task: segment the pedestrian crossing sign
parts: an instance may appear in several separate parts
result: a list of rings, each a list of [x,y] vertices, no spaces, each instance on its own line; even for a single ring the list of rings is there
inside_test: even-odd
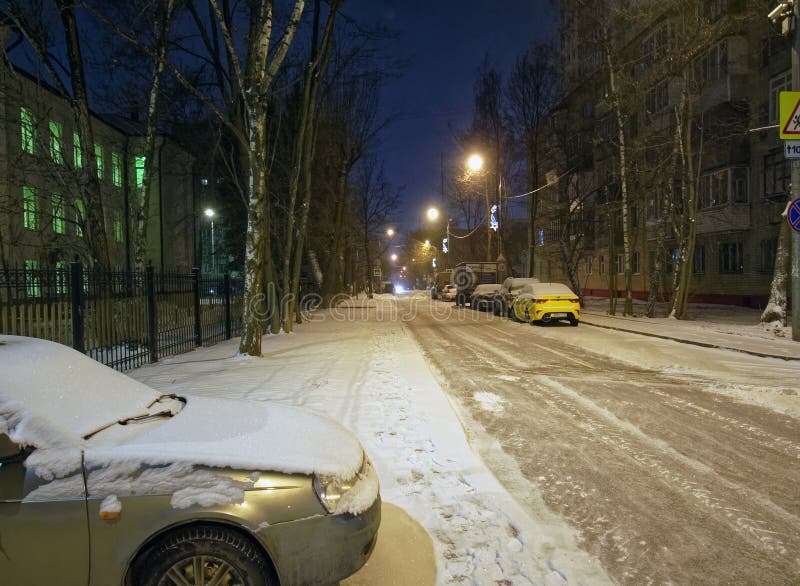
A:
[[[796,140],[800,139],[800,91],[782,91],[779,95],[779,130],[781,139]]]

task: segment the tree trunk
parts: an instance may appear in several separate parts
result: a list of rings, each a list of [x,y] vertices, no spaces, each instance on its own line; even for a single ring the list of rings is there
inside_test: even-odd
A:
[[[760,319],[761,323],[770,323],[778,321],[783,326],[788,325],[788,316],[787,312],[788,298],[789,278],[791,267],[791,230],[787,221],[782,221],[780,225],[773,278],[771,283],[769,301]],[[800,300],[793,300],[794,305],[800,305]]]

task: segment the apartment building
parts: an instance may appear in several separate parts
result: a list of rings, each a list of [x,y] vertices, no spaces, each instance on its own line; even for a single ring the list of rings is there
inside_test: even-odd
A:
[[[0,66],[0,265],[23,268],[63,267],[69,261],[88,258],[85,237],[86,199],[80,191],[79,177],[85,168],[72,110],[67,100],[44,82],[8,64]],[[143,153],[144,125],[138,121],[116,116],[93,115],[91,119],[95,142],[92,148],[97,161],[97,174],[100,181],[105,228],[112,265],[121,268],[131,268],[136,202],[144,181],[146,161]],[[193,157],[168,137],[159,135],[150,177],[152,185],[145,257],[156,269],[194,266],[194,203]]]
[[[696,245],[693,262],[690,300],[764,307],[773,275],[778,234],[789,187],[789,164],[784,158],[776,126],[778,93],[790,88],[790,42],[773,31],[760,3],[720,0],[693,2],[641,2],[625,14],[613,8],[622,4],[561,0],[564,93],[562,102],[553,114],[553,136],[548,147],[552,174],[565,175],[565,180],[541,194],[537,277],[566,281],[565,250],[571,255],[580,285],[586,294],[606,296],[616,276],[616,290],[622,292],[624,268],[620,170],[620,138],[608,71],[609,46],[613,46],[619,110],[623,111],[633,288],[635,297],[646,298],[658,257],[663,268],[658,289],[667,295],[678,251],[668,208],[681,205],[679,194],[685,193],[687,177],[674,175],[674,157],[690,158],[697,189]],[[676,115],[692,116],[691,136],[677,136]]]

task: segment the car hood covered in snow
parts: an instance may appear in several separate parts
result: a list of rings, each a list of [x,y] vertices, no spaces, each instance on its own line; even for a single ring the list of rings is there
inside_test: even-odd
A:
[[[309,474],[316,473],[351,479],[363,464],[363,450],[357,438],[338,423],[300,408],[265,402],[234,401],[188,396],[186,404],[174,417],[124,425],[113,425],[86,440],[83,436],[119,419],[169,409],[179,411],[179,402],[170,399],[151,405],[161,395],[152,389],[65,346],[50,341],[0,335],[0,433],[6,433],[17,443],[36,448],[25,463],[45,479],[62,477],[74,471],[83,451],[87,466],[103,466],[123,462],[155,465],[181,463],[206,466]]]

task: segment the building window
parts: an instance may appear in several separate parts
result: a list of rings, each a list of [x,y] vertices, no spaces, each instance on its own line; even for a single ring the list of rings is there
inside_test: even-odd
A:
[[[593,263],[593,257],[590,255],[585,257],[585,267],[586,275],[592,275]]]
[[[30,259],[26,259],[25,262],[25,284],[27,297],[41,297],[41,279],[38,273],[38,261]]]
[[[743,244],[740,242],[734,242],[732,243],[721,243],[719,249],[719,271],[721,274],[744,273],[743,252]]]
[[[33,230],[37,230],[39,227],[39,206],[36,191],[33,187],[27,186],[23,186],[23,224],[26,229]]]
[[[675,269],[675,265],[677,264],[679,256],[679,252],[678,248],[674,248],[667,252],[665,267],[666,273],[673,273]]]
[[[51,197],[52,213],[52,226],[54,234],[65,234],[66,230],[66,220],[64,206],[64,199],[61,194],[53,193]]]
[[[656,113],[664,109],[668,106],[668,85],[666,80],[663,80],[648,90],[646,97],[646,110],[650,113]]]
[[[638,227],[638,206],[634,205],[630,207],[631,227]]]
[[[705,246],[702,244],[696,244],[695,247],[693,263],[693,272],[699,274],[705,273],[706,269],[706,261]]]
[[[709,51],[695,62],[695,75],[698,81],[702,81],[707,82],[720,80],[726,78],[728,73],[728,60],[727,41],[722,41],[709,50]]]
[[[80,136],[77,132],[73,132],[73,163],[75,169],[81,169],[83,165],[83,161],[81,145]]]
[[[745,167],[732,167],[730,174],[731,178],[731,198],[734,203],[749,203],[749,170]]]
[[[22,151],[30,154],[34,154],[34,135],[34,120],[32,112],[28,108],[22,107],[20,109],[21,147]]]
[[[698,208],[703,209],[727,204],[729,200],[728,185],[728,169],[721,169],[701,176],[699,193]]]
[[[112,152],[111,156],[112,176],[112,183],[114,186],[121,187],[122,183],[122,177],[121,158],[119,152]]]
[[[615,272],[618,274],[624,274],[624,259],[623,254],[617,254],[615,257]]]
[[[633,274],[640,274],[640,254],[637,250],[632,253],[631,264],[631,269]]]
[[[770,80],[769,109],[769,125],[778,124],[779,120],[779,95],[781,91],[791,91],[791,70],[788,70],[783,73],[775,77]]]
[[[136,188],[141,189],[144,185],[144,177],[145,171],[146,157],[142,155],[137,155],[135,158],[135,166]]]
[[[605,260],[604,256],[600,256],[598,260],[598,266],[599,274],[603,275],[604,273],[605,275]]]
[[[114,211],[113,218],[113,226],[114,240],[117,242],[123,242],[123,228],[121,214],[119,211]]]
[[[60,260],[55,262],[55,286],[57,295],[66,295],[67,291],[67,283],[68,275],[67,271],[68,267],[66,261]]]
[[[788,187],[790,182],[790,165],[788,161],[781,150],[777,150],[764,157],[764,197],[769,198],[777,196],[785,197],[788,191]]]
[[[97,178],[102,180],[104,175],[103,171],[104,169],[104,155],[103,148],[100,144],[95,144],[94,147],[95,156],[97,167]]]
[[[775,260],[778,241],[775,237],[771,239],[762,239],[760,242],[760,270],[765,273],[772,273],[775,268]]]
[[[50,119],[49,124],[49,141],[50,156],[52,161],[58,164],[64,164],[63,143],[63,130],[61,124]]]
[[[84,233],[83,226],[84,228],[85,214],[85,208],[83,200],[80,198],[76,198],[74,202],[75,214],[76,232],[76,236],[82,237]]]

